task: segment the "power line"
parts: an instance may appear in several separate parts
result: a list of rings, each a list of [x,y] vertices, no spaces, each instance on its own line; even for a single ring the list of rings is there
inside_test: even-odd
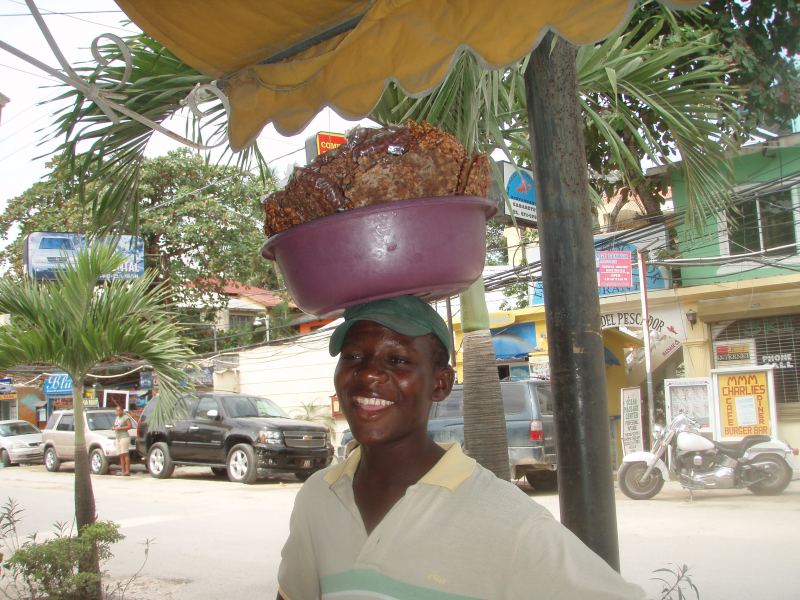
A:
[[[60,12],[39,8],[39,12],[44,16],[48,16],[52,15],[59,16],[65,16],[68,18],[102,27],[115,29],[134,35],[138,35],[140,32],[95,21],[75,16],[67,12]],[[25,3],[15,0],[7,0],[10,2],[18,5],[25,6]],[[118,11],[109,11],[113,13]],[[31,16],[29,12],[27,16]]]
[[[48,11],[45,9],[38,9],[48,15],[63,15],[65,16],[81,14],[126,14],[120,10],[107,10],[85,11],[66,11],[62,12],[54,11]],[[28,17],[32,15],[29,13],[18,13],[0,14],[0,17]]]
[[[28,71],[14,67],[6,64],[0,63],[0,67],[4,67],[24,74],[39,78],[44,79],[51,82],[59,82],[56,78],[48,76],[42,75]]]

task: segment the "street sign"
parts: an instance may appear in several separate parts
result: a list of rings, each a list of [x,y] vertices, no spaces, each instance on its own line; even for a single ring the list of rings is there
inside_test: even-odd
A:
[[[517,166],[505,161],[497,161],[497,165],[501,172],[503,187],[508,197],[511,208],[511,213],[519,225],[535,227],[537,222],[536,205],[537,196],[532,171]],[[508,211],[508,207],[502,199],[502,192],[493,185],[492,198],[500,200],[498,214],[494,218],[510,223],[512,222]]]
[[[633,388],[621,388],[621,404],[622,418],[621,429],[623,453],[624,455],[643,450],[643,439],[641,405],[641,391],[639,387]]]
[[[78,252],[85,248],[90,242],[85,234],[65,232],[32,232],[25,238],[23,248],[23,266],[27,275],[35,279],[54,279],[69,266],[75,264]],[[125,261],[112,273],[105,274],[100,278],[104,280],[121,279],[134,279],[144,275],[144,245],[142,237],[121,235],[117,237],[105,237],[91,243],[114,244],[116,251]]]
[[[72,394],[72,381],[70,376],[64,373],[48,376],[43,385],[43,392],[47,395],[55,396],[70,395]]]
[[[603,288],[632,288],[633,282],[631,256],[631,252],[625,251],[595,251],[596,258],[598,287]]]

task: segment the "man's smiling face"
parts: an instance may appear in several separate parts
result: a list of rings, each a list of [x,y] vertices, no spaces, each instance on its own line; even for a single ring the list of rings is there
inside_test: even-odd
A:
[[[439,343],[432,335],[412,337],[403,335],[372,321],[358,321],[350,329],[345,337],[334,378],[336,392],[355,439],[364,446],[409,442],[415,444],[422,443],[427,437],[427,422],[431,403],[445,398],[452,387],[453,373],[451,367],[438,365]]]

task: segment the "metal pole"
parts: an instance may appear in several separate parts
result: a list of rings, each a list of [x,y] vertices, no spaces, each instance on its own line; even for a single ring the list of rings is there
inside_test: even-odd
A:
[[[551,377],[554,396],[558,462],[559,501],[562,522],[613,568],[620,569],[605,378],[604,347],[600,322],[587,165],[576,77],[576,48],[566,41],[548,33],[533,52],[525,76],[526,94],[535,177]]]
[[[455,345],[455,340],[452,316],[452,309],[451,300],[448,296],[446,299],[446,308],[447,322],[451,339],[452,344],[451,357],[451,364],[455,369],[456,365],[456,361],[457,353]]]
[[[647,430],[644,434],[645,447],[650,447],[651,434],[654,420],[654,391],[652,367],[652,358],[650,332],[650,324],[646,282],[647,272],[646,262],[647,258],[647,250],[638,250],[638,263],[640,295],[642,315],[642,324],[645,359],[648,417],[647,418]]]

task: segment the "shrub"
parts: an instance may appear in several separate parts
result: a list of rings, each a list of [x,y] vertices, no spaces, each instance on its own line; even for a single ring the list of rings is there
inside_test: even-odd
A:
[[[103,563],[112,557],[111,546],[124,538],[117,524],[105,521],[96,522],[85,527],[78,536],[72,535],[68,527],[60,523],[55,524],[56,534],[52,539],[40,541],[34,533],[23,542],[19,542],[18,526],[23,510],[10,497],[0,510],[0,594],[8,598],[17,597],[32,600],[83,600],[96,596],[100,586],[101,573],[82,570],[79,565]],[[11,553],[7,559],[4,553]]]

